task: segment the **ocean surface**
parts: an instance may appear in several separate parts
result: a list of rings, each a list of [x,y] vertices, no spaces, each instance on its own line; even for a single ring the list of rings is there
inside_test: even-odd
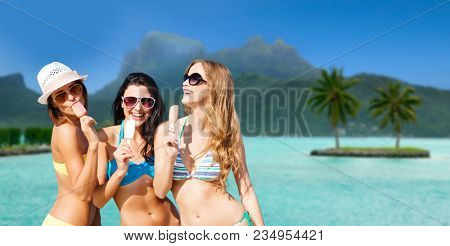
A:
[[[349,158],[321,157],[312,157],[308,155],[312,149],[334,147],[334,138],[326,138],[244,137],[248,169],[259,200],[266,225],[433,225],[447,224],[450,220],[450,139],[426,139],[406,138],[401,140],[401,145],[425,148],[430,150],[431,158],[425,159]],[[0,225],[40,225],[51,207],[57,194],[56,180],[50,154],[40,154],[22,156],[0,157]],[[396,141],[392,138],[341,138],[341,146],[393,146]],[[103,225],[119,225],[119,213],[112,199],[101,212]],[[229,178],[229,191],[239,200],[234,178]]]

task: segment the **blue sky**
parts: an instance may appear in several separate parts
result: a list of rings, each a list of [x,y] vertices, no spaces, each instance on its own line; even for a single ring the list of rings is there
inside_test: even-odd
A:
[[[301,56],[316,66],[404,22],[445,1],[441,0],[415,1],[329,1],[323,0],[311,1],[134,1],[33,1],[0,0],[0,76],[16,72],[23,73],[28,87],[39,91],[35,76],[41,67],[51,61],[60,61],[89,76],[88,89],[93,93],[115,78],[120,68],[120,61],[126,52],[136,47],[148,31],[158,31],[172,33],[201,41],[211,51],[243,45],[249,37],[260,36],[269,44],[280,38],[290,45],[294,46]],[[392,76],[412,83],[450,89],[450,2],[442,7],[326,65],[343,67],[346,75],[368,72]],[[43,20],[64,33],[38,21],[34,18]],[[78,40],[87,42],[98,49],[91,47]],[[26,11],[31,17],[20,11]],[[97,49],[103,50],[107,55]]]

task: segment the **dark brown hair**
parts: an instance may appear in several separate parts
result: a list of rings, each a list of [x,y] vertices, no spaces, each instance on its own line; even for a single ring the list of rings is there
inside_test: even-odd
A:
[[[140,133],[145,140],[145,145],[140,154],[148,161],[154,154],[154,135],[158,126],[162,121],[164,108],[164,104],[157,85],[153,78],[148,75],[144,73],[130,73],[125,79],[118,92],[112,106],[112,109],[114,117],[114,121],[115,125],[121,124],[124,119],[125,119],[124,110],[122,107],[122,96],[124,95],[125,91],[130,85],[141,86],[145,86],[151,95],[155,100],[156,103],[149,118],[145,121],[143,126],[140,129]]]

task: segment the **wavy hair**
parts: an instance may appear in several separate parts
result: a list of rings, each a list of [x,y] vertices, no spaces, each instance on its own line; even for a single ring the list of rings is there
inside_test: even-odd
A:
[[[154,156],[154,135],[157,127],[162,121],[163,114],[164,108],[163,101],[156,83],[149,75],[142,73],[130,73],[125,79],[120,88],[113,103],[112,108],[113,113],[114,117],[114,124],[116,125],[121,124],[125,117],[124,112],[122,106],[122,97],[125,91],[130,85],[141,86],[145,86],[149,92],[155,100],[155,105],[152,109],[152,113],[149,118],[145,121],[143,125],[139,130],[140,134],[145,140],[145,145],[140,154],[148,161],[153,154]]]
[[[209,96],[206,107],[206,126],[210,133],[210,138],[204,150],[199,155],[205,154],[208,149],[212,150],[214,162],[219,163],[221,170],[218,179],[211,181],[226,189],[226,182],[230,169],[234,172],[238,171],[243,165],[239,150],[241,139],[241,134],[239,120],[235,107],[234,82],[231,73],[227,67],[222,64],[208,60],[194,60],[188,66],[185,71],[187,75],[192,66],[201,62],[206,74],[206,79],[209,91]],[[186,106],[184,112],[189,113],[190,109]]]

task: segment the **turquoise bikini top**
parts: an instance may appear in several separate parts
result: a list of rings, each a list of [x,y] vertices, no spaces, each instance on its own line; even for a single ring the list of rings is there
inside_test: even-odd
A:
[[[137,164],[131,161],[130,160],[128,170],[125,176],[121,181],[120,186],[124,186],[129,184],[133,182],[138,179],[145,174],[153,178],[154,176],[154,157],[152,156],[147,162],[147,160],[141,163]],[[110,178],[117,169],[117,163],[115,159],[113,159],[108,162],[107,175],[108,181]],[[122,121],[120,132],[119,141],[118,139],[117,147],[119,146],[124,136],[124,121]]]

